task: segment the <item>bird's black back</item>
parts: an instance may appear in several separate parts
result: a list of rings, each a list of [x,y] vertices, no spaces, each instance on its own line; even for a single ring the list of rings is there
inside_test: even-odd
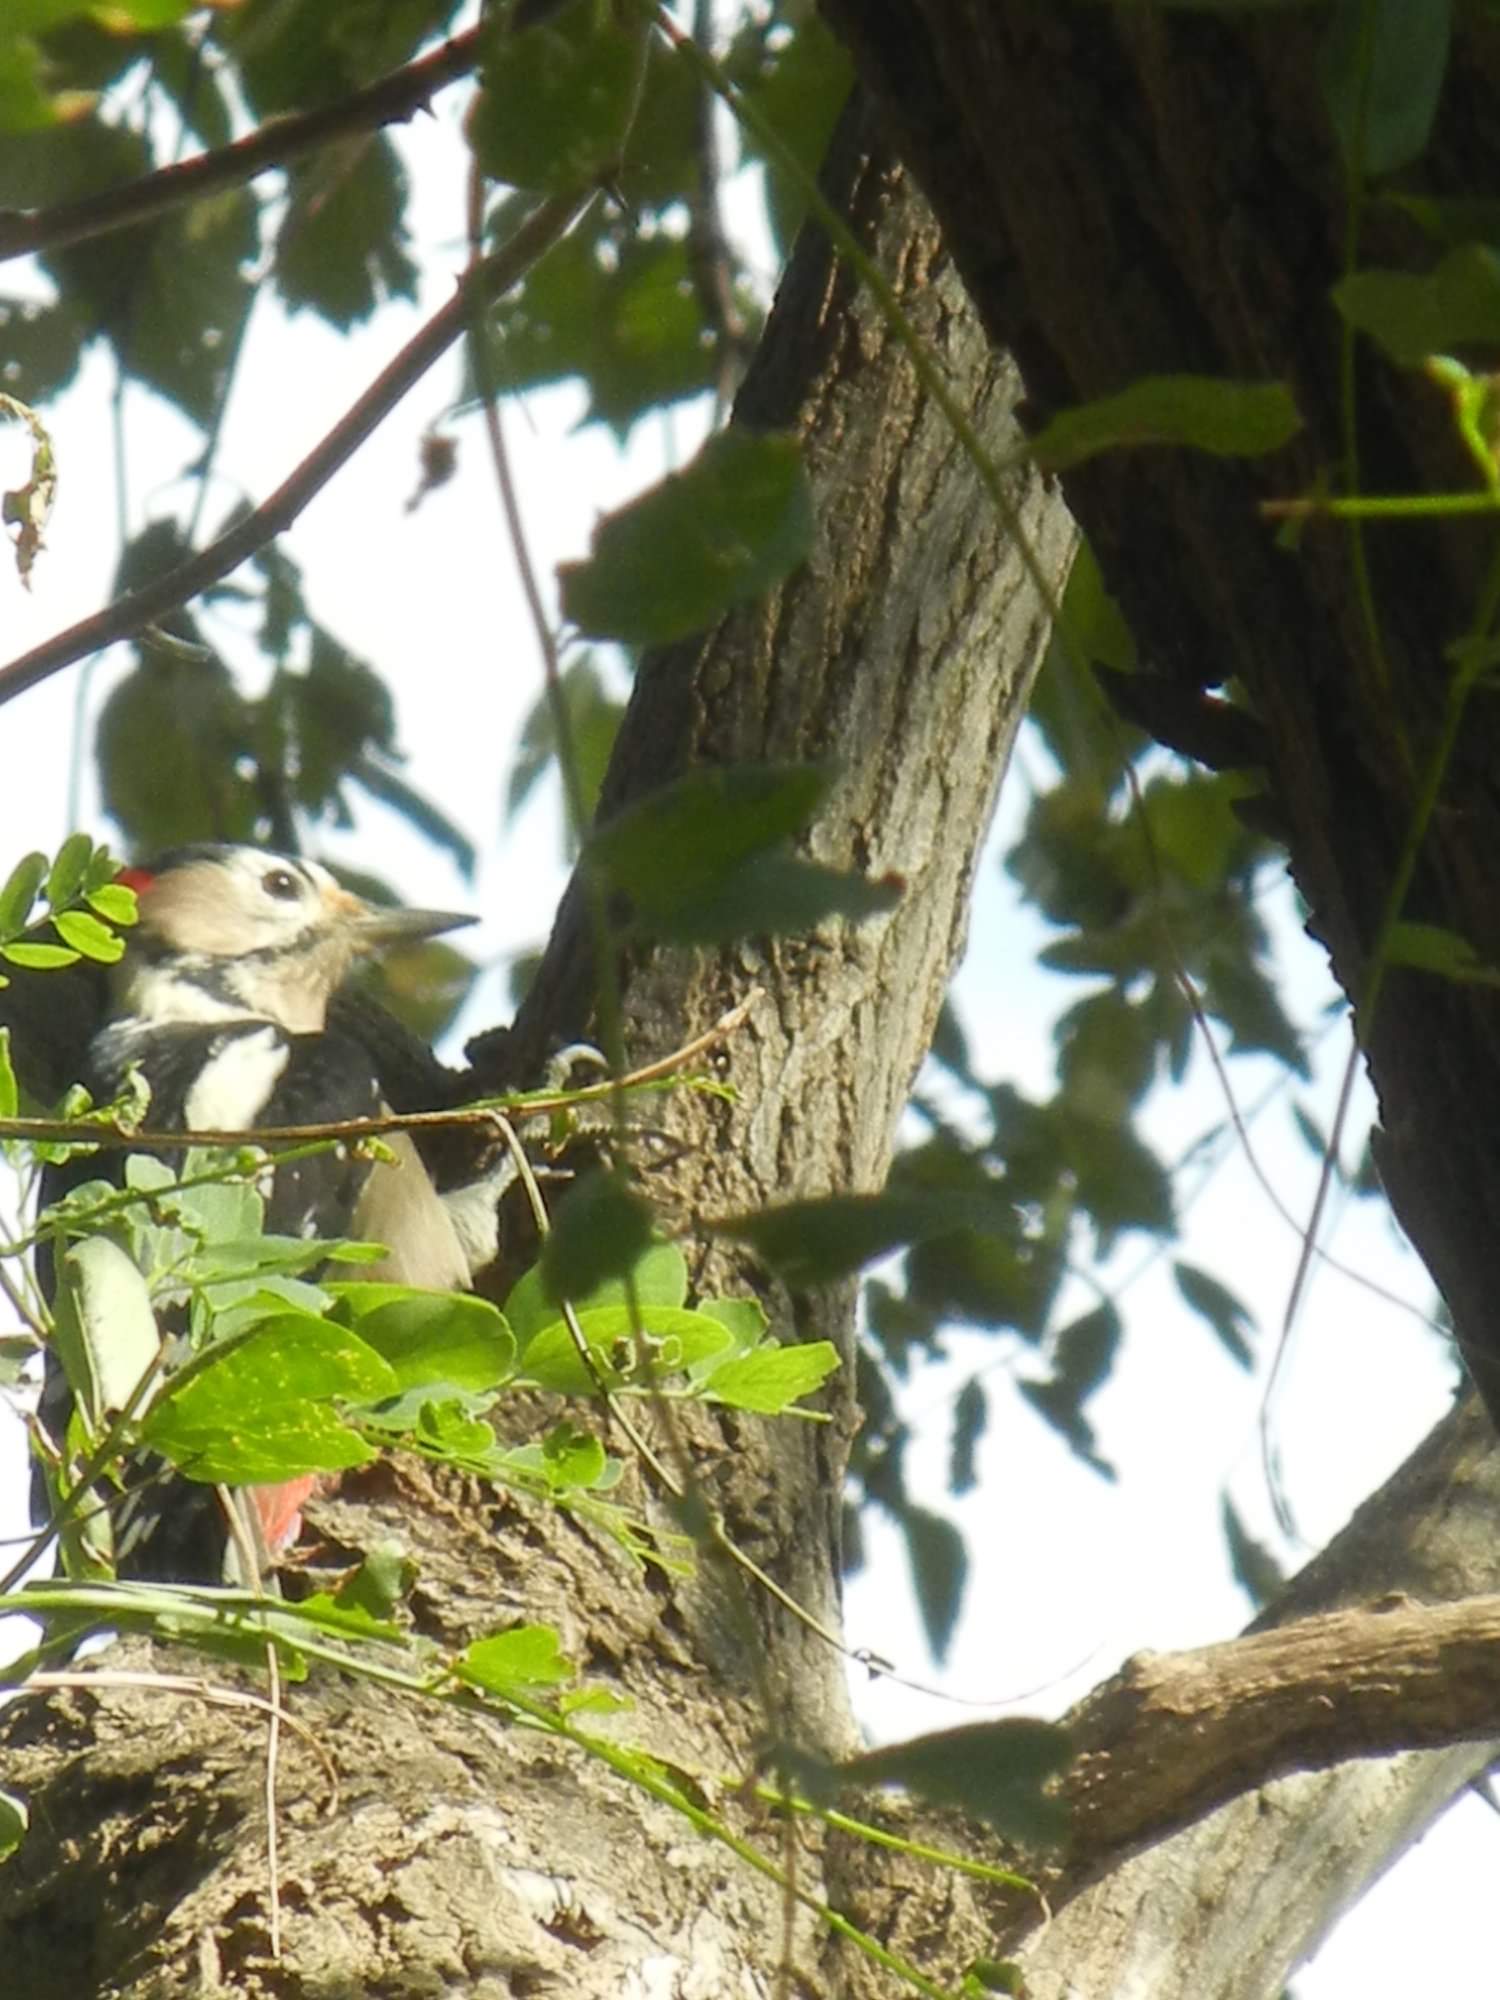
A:
[[[369,1054],[355,1038],[338,1032],[294,1035],[261,1018],[152,1024],[148,1032],[115,1022],[93,1038],[84,1079],[96,1103],[110,1103],[122,1092],[131,1066],[137,1066],[151,1092],[146,1128],[155,1131],[186,1130],[195,1086],[216,1061],[246,1061],[252,1097],[256,1059],[263,1058],[269,1088],[258,1105],[246,1098],[234,1123],[247,1131],[276,1126],[333,1123],[373,1115],[381,1109],[381,1093]],[[214,1488],[182,1477],[158,1459],[145,1457],[127,1476],[127,1491],[112,1506],[117,1574],[143,1580],[215,1583],[222,1579],[225,1531]],[[342,1147],[271,1169],[264,1227],[269,1234],[336,1238],[349,1233],[369,1164]],[[90,1179],[123,1183],[125,1153],[113,1150],[79,1157],[45,1171],[40,1195],[44,1207]],[[61,1366],[49,1349],[38,1415],[53,1441],[62,1444],[74,1401]],[[32,1512],[39,1525],[50,1512],[45,1480],[39,1465],[33,1475]],[[38,1247],[38,1278],[51,1296],[50,1245]]]

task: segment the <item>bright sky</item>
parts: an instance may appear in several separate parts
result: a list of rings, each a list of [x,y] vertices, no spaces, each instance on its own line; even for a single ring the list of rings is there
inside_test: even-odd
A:
[[[1119,1484],[1092,1475],[1001,1385],[1009,1362],[1000,1342],[956,1333],[947,1362],[918,1373],[903,1400],[924,1431],[909,1468],[917,1498],[956,1515],[975,1564],[962,1622],[943,1672],[931,1666],[903,1591],[904,1553],[887,1527],[868,1524],[871,1565],[848,1589],[849,1640],[971,1700],[1056,1712],[1135,1649],[1191,1645],[1234,1633],[1249,1611],[1226,1571],[1218,1498],[1227,1483],[1253,1530],[1274,1539],[1257,1438],[1265,1374],[1298,1251],[1241,1157],[1231,1157],[1192,1204],[1182,1256],[1220,1276],[1256,1313],[1262,1368],[1247,1379],[1176,1297],[1167,1262],[1133,1238],[1110,1269],[1113,1282],[1146,1265],[1128,1291],[1124,1363],[1090,1408]],[[470,1005],[470,1028],[506,1017],[503,956],[544,938],[563,878],[555,792],[540,796],[502,839],[502,787],[519,721],[534,700],[540,674],[477,431],[462,429],[460,475],[410,516],[419,438],[455,388],[455,360],[410,397],[287,537],[317,615],[392,681],[411,777],[475,838],[484,860],[472,887],[380,807],[361,805],[355,834],[327,839],[327,851],[384,872],[411,901],[478,909],[484,924],[466,942],[493,969]],[[1440,1346],[1410,1319],[1325,1271],[1314,1281],[1272,1415],[1292,1501],[1311,1552],[1410,1450],[1446,1406],[1452,1373]],[[1494,1865],[1494,1821],[1469,1799],[1372,1895],[1296,1985],[1301,2000],[1377,1991],[1472,1991],[1472,1969],[1491,1958],[1486,1883]],[[210,521],[244,494],[263,498],[420,320],[420,311],[397,305],[347,342],[305,315],[288,330],[264,307],[228,415]],[[97,359],[50,418],[60,467],[58,507],[30,597],[0,566],[0,658],[9,658],[104,602],[118,542],[107,459],[110,377]],[[692,450],[702,417],[644,430],[626,459],[599,430],[574,432],[581,401],[569,390],[535,398],[507,423],[542,569],[584,552],[592,520]],[[979,1066],[1040,1096],[1051,1074],[1050,1020],[1084,989],[1033,967],[1041,926],[1018,906],[993,854],[980,873],[971,945],[958,993]],[[54,848],[67,830],[66,775],[81,679],[76,667],[0,714],[9,783],[0,799],[0,872],[30,847]],[[463,188],[454,163],[452,94],[402,139],[422,190],[417,255],[428,277],[427,311],[444,298],[461,255]],[[127,399],[126,460],[132,531],[178,496],[174,483],[198,450],[197,434],[134,394]],[[1366,1203],[1338,1218],[1337,1254],[1423,1307],[1430,1287],[1379,1211]],[[955,1506],[945,1494],[950,1401],[976,1369],[996,1391],[977,1490]],[[1149,1134],[1170,1162],[1224,1116],[1217,1085],[1200,1057],[1185,1088],[1153,1106]],[[1261,1163],[1297,1215],[1310,1210],[1317,1168],[1277,1101],[1254,1127]],[[1331,992],[1321,956],[1300,936],[1285,892],[1271,906],[1297,1019],[1311,1025]],[[970,1713],[884,1683],[858,1695],[867,1726],[883,1737],[948,1726]],[[22,1446],[13,1424],[0,1434],[0,1534],[24,1525]],[[1346,1044],[1341,1030],[1326,1041],[1317,1085],[1303,1096],[1326,1127]],[[1276,1079],[1270,1063],[1236,1063],[1231,1073],[1240,1105],[1250,1108]],[[18,484],[20,432],[0,430],[0,486]],[[1025,810],[1024,773],[1007,784],[1000,840]],[[109,660],[87,686],[91,716],[120,666]],[[86,774],[81,823],[104,835]]]

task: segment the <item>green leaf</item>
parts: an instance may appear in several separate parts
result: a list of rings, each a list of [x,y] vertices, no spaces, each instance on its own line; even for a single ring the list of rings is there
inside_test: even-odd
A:
[[[517,1341],[496,1307],[480,1297],[442,1292],[418,1292],[400,1287],[369,1283],[329,1284],[328,1288],[338,1300],[337,1315],[390,1364],[400,1390],[443,1384],[474,1392],[495,1388],[512,1371]]]
[[[727,65],[733,73],[743,68],[745,93],[814,182],[839,116],[855,80],[849,51],[817,13],[799,13],[795,34],[767,45],[765,22],[777,26],[775,14],[747,23],[740,34],[747,47],[738,64],[733,50]],[[804,189],[746,125],[741,127],[740,141],[745,158],[762,160],[767,178],[767,205],[778,245],[785,254],[806,214],[807,198]]]
[[[396,1393],[396,1375],[384,1359],[350,1331],[301,1314],[285,1314],[183,1375],[158,1397],[143,1428],[144,1441],[196,1479],[233,1483],[262,1483],[369,1462],[376,1452],[329,1407],[335,1398],[370,1403]]]
[[[43,83],[44,70],[41,49],[30,36],[16,35],[0,27],[0,133],[28,133],[57,122],[56,104]],[[36,383],[28,382],[20,392],[29,400],[36,399]],[[5,333],[4,309],[0,307],[0,336]]]
[[[1302,425],[1289,389],[1280,382],[1241,382],[1211,377],[1176,375],[1142,378],[1123,391],[1060,413],[1029,442],[1029,455],[1046,470],[1062,471],[1109,449],[1155,445],[1183,446],[1222,456],[1257,456],[1282,448]]]
[[[230,188],[155,218],[55,252],[48,260],[81,322],[108,340],[121,367],[151,386],[202,427],[213,423],[252,294],[250,272],[260,253],[259,202],[246,188]],[[136,134],[109,125],[86,136],[69,127],[65,140],[79,153],[79,171],[101,176],[89,185],[108,185],[122,174],[143,171],[152,163],[149,149]]]
[[[893,875],[876,881],[853,871],[840,871],[784,854],[771,853],[755,857],[728,875],[716,889],[698,900],[679,899],[666,909],[658,908],[643,924],[657,936],[671,942],[709,944],[746,936],[805,933],[836,916],[852,923],[891,911],[901,900],[905,884]]]
[[[524,1625],[471,1642],[456,1664],[457,1675],[470,1685],[502,1697],[517,1695],[533,1699],[575,1679],[576,1669],[562,1652],[558,1633],[547,1625]]]
[[[1132,1003],[1117,986],[1090,995],[1061,1016],[1053,1030],[1058,1046],[1058,1074],[1065,1093],[1081,1108],[1124,1119],[1148,1089],[1155,1072],[1158,1044],[1152,1021],[1143,1005]]]
[[[682,1307],[686,1299],[688,1286],[686,1263],[676,1244],[653,1242],[630,1267],[631,1290],[642,1309]],[[540,1264],[522,1275],[506,1300],[505,1316],[524,1356],[532,1339],[544,1329],[561,1323],[556,1301],[545,1292]],[[627,1303],[627,1287],[623,1278],[610,1279],[572,1301],[579,1311]]]
[[[89,890],[85,898],[90,907],[101,917],[113,924],[129,927],[138,921],[138,908],[136,892],[124,883],[106,882]]]
[[[92,1427],[127,1407],[146,1373],[159,1361],[160,1335],[144,1277],[130,1256],[110,1237],[98,1234],[69,1245],[59,1260],[57,1297],[54,1302],[54,1345],[68,1383]]]
[[[47,902],[55,910],[66,906],[76,899],[83,886],[93,852],[93,842],[87,834],[75,833],[64,842],[52,863],[48,874],[45,891]]]
[[[438,1402],[428,1400],[421,1405],[417,1425],[417,1434],[431,1454],[459,1464],[469,1464],[489,1457],[495,1450],[495,1436],[491,1427],[471,1414],[466,1402],[455,1398]]]
[[[609,1461],[602,1443],[590,1433],[582,1431],[566,1421],[556,1425],[548,1432],[536,1454],[537,1463],[553,1492],[563,1493],[572,1490],[596,1488],[603,1481]]]
[[[961,1992],[962,2000],[982,2000],[983,1995],[993,1993],[1014,1996],[1014,2000],[1023,2000],[1027,1989],[1025,1970],[1018,1961],[1001,1961],[983,1957],[972,1961],[965,1971]],[[1200,0],[1205,7],[1220,5],[1223,0]]]
[[[125,941],[92,914],[82,910],[63,910],[52,917],[53,924],[64,943],[82,957],[104,964],[117,963],[124,955]]]
[[[827,794],[832,776],[825,766],[745,764],[701,767],[645,796],[591,837],[586,853],[611,887],[626,893],[646,916],[656,920],[681,905],[703,901],[747,861],[804,829]]]
[[[642,928],[679,942],[710,942],[745,934],[807,929],[835,914],[855,920],[889,909],[900,899],[901,884],[822,867],[778,850],[786,837],[807,824],[827,790],[830,774],[820,766],[705,766],[647,796],[593,835],[585,852],[611,887],[630,896]]]
[[[49,402],[72,382],[81,359],[86,333],[72,304],[65,298],[45,305],[31,298],[0,295],[0,351],[6,356],[5,383],[7,391],[33,407]],[[6,113],[6,45],[0,37],[0,132],[17,129]]]
[[[791,1202],[742,1215],[716,1219],[711,1225],[717,1233],[747,1242],[789,1285],[799,1290],[831,1282],[900,1246],[954,1231],[968,1224],[1002,1226],[1009,1213],[1007,1204],[944,1193],[932,1194],[841,1195]]]
[[[293,1604],[286,1604],[265,1615],[265,1624],[276,1636],[290,1638],[293,1643],[304,1636],[307,1628],[342,1638],[370,1638],[405,1643],[410,1635],[386,1617],[374,1613],[356,1600],[362,1593],[356,1591],[346,1600],[342,1587],[337,1597],[319,1591]],[[393,1544],[381,1544],[383,1551],[391,1550]]]
[[[29,1827],[29,1810],[22,1799],[9,1791],[0,1790],[0,1862],[9,1857],[21,1843]]]
[[[1030,1846],[1055,1845],[1067,1836],[1067,1810],[1044,1790],[1047,1781],[1066,1768],[1073,1756],[1067,1733],[1060,1725],[1021,1717],[964,1726],[888,1746],[846,1761],[838,1768],[845,1782],[860,1784],[898,1784],[936,1803],[955,1806],[988,1822],[1006,1837]]]
[[[791,1345],[768,1343],[749,1354],[733,1357],[708,1373],[702,1389],[707,1400],[766,1415],[777,1415],[813,1392],[841,1366],[837,1349],[828,1340]]]
[[[977,1449],[989,1426],[989,1403],[984,1387],[977,1378],[970,1378],[953,1403],[952,1430],[949,1459],[949,1489],[957,1497],[973,1490],[978,1482]]]
[[[719,1321],[686,1309],[657,1306],[640,1311],[640,1343],[634,1338],[632,1314],[627,1304],[584,1309],[575,1317],[595,1366],[586,1367],[569,1327],[562,1320],[542,1330],[528,1344],[518,1379],[524,1384],[558,1393],[596,1395],[601,1384],[610,1389],[645,1385],[652,1376],[678,1373],[727,1350],[732,1336]]]
[[[19,1094],[17,1081],[10,1057],[10,1032],[8,1027],[0,1026],[0,1118],[9,1119],[17,1117],[19,1108]]]
[[[899,1523],[905,1538],[914,1591],[929,1648],[937,1661],[945,1659],[961,1603],[970,1564],[963,1537],[952,1522],[926,1509],[908,1502],[899,1510]]]
[[[1437,109],[1448,60],[1452,26],[1450,0],[1338,0],[1320,52],[1319,69],[1325,100],[1347,166],[1362,177],[1386,174],[1412,162],[1425,150]]]
[[[1118,1231],[1138,1229],[1169,1235],[1176,1225],[1172,1181],[1157,1157],[1129,1126],[1108,1119],[1066,1118],[1068,1151],[1076,1178],[1079,1203],[1089,1214],[1105,1243]]]
[[[1478,243],[1469,243],[1450,252],[1432,271],[1420,274],[1391,269],[1358,270],[1334,286],[1331,295],[1337,309],[1350,325],[1372,337],[1397,365],[1416,366],[1430,356],[1449,353],[1456,347],[1500,342],[1500,255]]]
[[[1406,214],[1436,242],[1451,248],[1471,243],[1500,244],[1500,201],[1490,197],[1470,197],[1434,198],[1427,195],[1390,189],[1382,192],[1379,198],[1380,204]]]
[[[0,944],[0,956],[9,962],[25,969],[40,970],[57,969],[79,963],[80,953],[63,946],[46,943],[13,942]]]
[[[586,817],[592,820],[623,708],[608,696],[591,655],[584,653],[570,664],[561,677],[560,691],[575,754]],[[507,822],[514,821],[539,781],[556,760],[556,710],[550,689],[543,688],[524,723],[507,790],[505,809]]]
[[[813,521],[810,493],[798,441],[791,435],[730,429],[709,440],[692,463],[597,525],[588,561],[559,566],[564,613],[584,633],[637,645],[668,642],[708,629],[733,606],[766,592],[804,561],[811,547]]]
[[[1052,1357],[1054,1382],[1071,1397],[1079,1405],[1100,1386],[1110,1373],[1123,1331],[1123,1325],[1117,1308],[1108,1300],[1064,1327],[1056,1337]]]
[[[736,1352],[748,1354],[759,1347],[765,1336],[768,1325],[766,1310],[753,1297],[701,1301],[696,1309],[703,1314],[718,1320],[730,1332]]]
[[[394,1541],[384,1541],[369,1551],[356,1570],[341,1583],[332,1603],[339,1611],[361,1613],[365,1619],[377,1621],[379,1631],[367,1636],[383,1636],[396,1630],[389,1623],[392,1614],[409,1596],[418,1573],[416,1564],[400,1544]]]
[[[1234,1579],[1246,1593],[1252,1605],[1258,1610],[1278,1595],[1286,1580],[1283,1567],[1271,1549],[1252,1535],[1226,1492],[1221,1501],[1221,1521]]]
[[[184,20],[199,5],[199,0],[107,0],[107,9],[113,30],[118,33],[120,21],[128,23],[137,31],[144,33],[166,28]],[[96,4],[69,4],[66,11],[73,14],[97,14],[100,10]]]
[[[1209,1324],[1232,1358],[1245,1370],[1252,1369],[1254,1362],[1253,1352],[1245,1336],[1255,1331],[1255,1320],[1248,1308],[1221,1282],[1198,1267],[1179,1261],[1173,1263],[1173,1275],[1180,1294],[1189,1307]]]
[[[1293,1101],[1290,1110],[1293,1125],[1311,1154],[1321,1163],[1328,1154],[1327,1136],[1318,1122],[1304,1105]]]
[[[544,1294],[554,1301],[586,1297],[611,1278],[623,1278],[651,1244],[653,1225],[651,1208],[618,1173],[598,1168],[584,1176],[563,1200],[542,1250],[541,1275]]]
[[[48,858],[40,852],[31,852],[15,865],[0,892],[0,939],[12,937],[25,928],[29,915],[48,873]]]
[[[1456,932],[1431,924],[1403,921],[1392,926],[1387,949],[1387,964],[1427,971],[1459,984],[1500,985],[1500,970],[1484,963],[1472,945]]]
[[[612,9],[574,3],[553,20],[514,33],[503,19],[488,39],[479,92],[468,115],[468,136],[480,167],[494,179],[531,190],[557,192],[587,187],[617,165],[635,102],[642,57],[638,29],[622,24]]]
[[[385,302],[416,297],[418,270],[405,248],[406,175],[394,146],[384,135],[364,135],[351,146],[325,148],[312,163],[288,169],[289,208],[277,239],[275,281],[290,313],[310,307],[341,332],[368,318]]]

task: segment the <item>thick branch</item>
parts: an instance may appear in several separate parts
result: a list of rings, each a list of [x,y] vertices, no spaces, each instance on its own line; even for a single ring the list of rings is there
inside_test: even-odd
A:
[[[535,210],[504,245],[465,275],[448,304],[432,317],[271,496],[215,542],[169,572],[78,623],[0,669],[0,704],[13,699],[64,667],[138,632],[224,577],[286,529],[433,364],[461,336],[475,310],[509,290],[572,225],[592,197],[591,193],[556,196]]]
[[[330,104],[273,120],[232,144],[80,198],[40,210],[0,210],[0,261],[54,249],[127,227],[282,166],[338,138],[407,119],[439,89],[473,67],[482,34],[477,27],[450,40],[426,56]]]
[[[1106,1852],[1114,1860],[1147,1838],[1158,1838],[1238,1795],[1294,1770],[1322,1770],[1349,1759],[1500,1736],[1500,1597],[1493,1594],[1441,1605],[1418,1604],[1400,1596],[1370,1608],[1336,1611],[1187,1653],[1138,1655],[1087,1697],[1069,1720],[1079,1755],[1063,1786],[1074,1813],[1073,1866]]]

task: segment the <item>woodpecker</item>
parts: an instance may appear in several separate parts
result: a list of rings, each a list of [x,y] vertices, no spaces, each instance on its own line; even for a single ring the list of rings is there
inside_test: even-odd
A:
[[[349,892],[317,863],[243,846],[205,845],[180,849],[121,877],[137,891],[139,917],[116,973],[110,1017],[91,1042],[83,1081],[97,1102],[113,1101],[136,1069],[150,1088],[149,1124],[159,1130],[248,1132],[260,1127],[344,1121],[385,1110],[376,1059],[364,1041],[328,1019],[331,1005],[358,959],[404,941],[429,938],[474,920],[448,912],[374,907]],[[341,1150],[269,1169],[265,1229],[274,1234],[353,1238],[385,1245],[386,1256],[359,1276],[434,1289],[462,1289],[495,1253],[498,1197],[506,1172],[493,1170],[441,1195],[407,1135],[389,1135],[394,1163],[360,1160]],[[160,1579],[219,1581],[225,1540],[211,1488],[155,1479],[149,1508],[129,1494],[116,1515],[116,1562],[120,1573]],[[295,1536],[310,1480],[291,1488],[251,1489],[265,1544],[272,1551]],[[72,1404],[68,1387],[51,1356],[41,1409],[42,1425],[60,1442]],[[43,1199],[99,1169],[92,1160],[55,1176]]]

